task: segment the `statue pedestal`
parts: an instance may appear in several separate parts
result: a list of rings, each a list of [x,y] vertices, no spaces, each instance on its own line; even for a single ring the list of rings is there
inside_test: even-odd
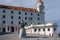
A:
[[[22,38],[26,37],[26,32],[25,28],[21,28],[19,31],[19,37]]]

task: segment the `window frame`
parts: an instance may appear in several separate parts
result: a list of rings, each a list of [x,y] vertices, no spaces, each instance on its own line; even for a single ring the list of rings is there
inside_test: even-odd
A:
[[[3,14],[3,18],[6,18],[5,14],[4,16]]]
[[[11,24],[13,24],[13,21],[11,21]]]
[[[11,16],[11,19],[13,19],[13,16]]]
[[[33,15],[33,13],[30,14]]]
[[[15,12],[11,11],[11,15],[12,14]]]
[[[36,30],[38,29],[34,29],[34,32],[38,31]]]
[[[5,10],[3,10],[3,13],[5,13]]]
[[[21,14],[21,12],[18,13]]]
[[[25,12],[25,15],[27,15],[27,12]]]
[[[48,31],[50,31],[50,28],[48,28]]]
[[[4,25],[6,23],[4,19],[3,22]]]

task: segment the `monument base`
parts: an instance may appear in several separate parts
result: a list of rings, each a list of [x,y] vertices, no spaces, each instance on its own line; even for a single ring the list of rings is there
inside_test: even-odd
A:
[[[22,38],[26,37],[26,32],[25,28],[21,28],[19,31],[19,37]]]

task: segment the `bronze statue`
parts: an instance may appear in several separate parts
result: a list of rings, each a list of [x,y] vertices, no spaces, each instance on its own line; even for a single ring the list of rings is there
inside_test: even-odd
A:
[[[25,23],[22,19],[21,28],[24,28],[25,24]]]

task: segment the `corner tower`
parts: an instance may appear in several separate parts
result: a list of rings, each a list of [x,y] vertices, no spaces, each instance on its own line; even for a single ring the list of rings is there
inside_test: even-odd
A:
[[[38,0],[37,7],[37,11],[40,12],[44,12],[44,2],[43,4],[42,0]]]

